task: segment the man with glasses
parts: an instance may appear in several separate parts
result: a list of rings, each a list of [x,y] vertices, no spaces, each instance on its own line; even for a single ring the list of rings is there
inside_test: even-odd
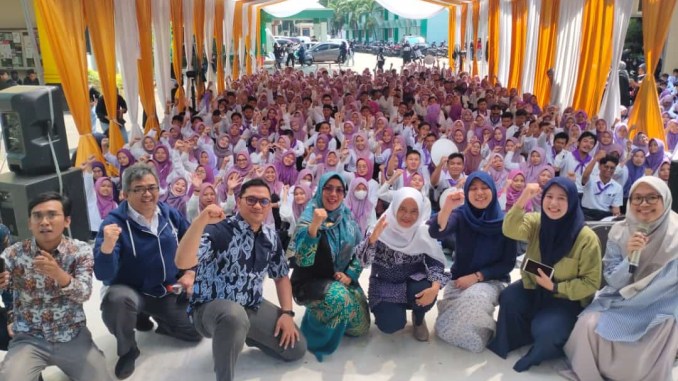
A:
[[[9,289],[13,296],[13,306],[9,308],[8,321],[11,325],[10,334],[14,336],[10,342],[7,354],[0,368],[0,380],[36,380],[46,366],[57,365],[71,380],[110,380],[103,354],[96,346],[87,327],[83,304],[91,296],[93,259],[91,249],[87,243],[65,237],[64,232],[71,223],[71,204],[68,198],[55,192],[48,192],[39,195],[29,202],[29,227],[33,238],[12,245],[1,254],[5,265],[0,275],[0,289]]]
[[[619,161],[617,157],[609,155],[604,151],[601,150],[596,154],[595,159],[590,161],[586,167],[582,176],[583,193],[582,204],[582,210],[587,221],[599,221],[607,217],[620,215],[620,208],[623,203],[623,187],[612,178]],[[596,163],[598,163],[599,172],[598,176],[592,175]]]
[[[255,178],[244,183],[238,196],[238,214],[226,219],[223,210],[215,205],[207,206],[193,222],[181,241],[177,252],[176,263],[179,268],[197,268],[196,284],[190,303],[190,313],[197,330],[204,336],[212,339],[216,379],[220,381],[233,380],[236,361],[245,344],[258,348],[268,355],[286,361],[296,361],[305,355],[306,343],[294,322],[291,285],[288,275],[289,270],[282,245],[274,229],[263,225],[271,209],[271,193],[263,179]],[[263,298],[263,281],[267,275],[274,280],[280,305],[276,306]]]
[[[136,359],[140,353],[136,343],[134,330],[149,331],[154,328],[149,316],[159,324],[155,332],[187,341],[196,342],[202,338],[195,330],[186,313],[188,303],[185,297],[176,294],[182,289],[191,293],[196,272],[189,270],[181,271],[175,266],[174,261],[179,241],[188,228],[188,223],[178,211],[158,201],[159,194],[158,179],[154,169],[144,164],[137,164],[125,169],[123,176],[123,191],[126,199],[104,219],[97,235],[94,248],[95,276],[108,287],[101,303],[102,318],[109,331],[116,337],[118,360],[114,371],[119,379],[127,378],[134,372]]]

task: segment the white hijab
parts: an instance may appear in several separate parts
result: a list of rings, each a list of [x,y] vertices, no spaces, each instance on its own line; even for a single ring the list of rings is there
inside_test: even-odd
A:
[[[445,265],[445,257],[439,244],[428,234],[428,226],[425,222],[430,218],[430,211],[425,208],[425,203],[423,194],[419,191],[410,187],[403,187],[393,193],[393,199],[389,207],[385,212],[387,226],[381,234],[379,240],[391,249],[401,252],[407,255],[416,255],[425,254]],[[397,219],[397,212],[402,202],[407,199],[412,199],[416,202],[419,212],[418,220],[410,228],[405,228],[399,225]]]
[[[678,257],[678,215],[671,210],[672,198],[670,190],[665,182],[655,176],[643,176],[634,182],[630,189],[630,196],[634,193],[639,184],[643,183],[655,189],[662,199],[664,208],[663,214],[655,221],[649,223],[648,244],[641,254],[638,271],[634,274],[633,283],[638,282],[651,275],[653,276],[670,261]],[[637,230],[640,223],[633,213],[633,206],[629,204],[625,220],[614,225],[609,234],[609,239],[618,243],[624,256],[627,256],[626,243]],[[650,282],[645,281],[645,285]]]

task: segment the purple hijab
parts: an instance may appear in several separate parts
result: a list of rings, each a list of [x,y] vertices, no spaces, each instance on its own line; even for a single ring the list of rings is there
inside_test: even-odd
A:
[[[97,207],[101,218],[103,219],[113,210],[118,206],[114,199],[113,190],[115,187],[113,183],[110,178],[103,176],[96,180],[94,185],[96,193],[97,199]],[[104,182],[110,182],[112,187],[110,195],[104,196],[100,194],[100,189]]]
[[[538,178],[545,165],[546,161],[545,151],[541,147],[536,147],[531,150],[527,160],[523,165],[521,169],[522,169],[525,175],[526,183],[534,183],[538,182]],[[531,163],[531,156],[533,152],[537,152],[540,156],[541,160],[536,166]]]
[[[360,177],[356,177],[353,181],[351,181],[345,203],[348,208],[350,209],[354,219],[358,224],[360,226],[361,232],[364,235],[368,227],[370,215],[374,207],[367,196],[363,201],[356,198],[354,192],[359,184],[363,184],[369,192],[369,187],[366,180]]]
[[[124,170],[129,167],[135,164],[136,160],[131,152],[127,149],[122,148],[124,149],[120,149],[116,155],[117,156],[122,153],[123,154],[127,157],[129,162],[128,165],[124,166],[119,163],[118,166],[119,171],[119,176],[122,177]]]
[[[658,139],[654,138],[649,141],[648,146],[648,152],[646,158],[645,164],[645,168],[651,169],[654,174],[660,167],[665,156],[664,147],[664,143]],[[649,153],[649,147],[653,141],[658,144],[658,148],[657,152],[653,153]]]
[[[158,144],[155,148],[153,152],[153,163],[156,169],[159,181],[160,188],[167,188],[167,179],[171,172],[173,168],[172,163],[170,159],[170,153],[168,149],[163,145]],[[166,154],[166,159],[161,162],[156,159],[157,153],[160,149],[164,150]]]
[[[297,179],[298,173],[296,166],[296,153],[292,150],[288,150],[283,153],[283,155],[275,162],[276,170],[278,174],[278,178],[283,184],[291,186],[295,184]],[[290,156],[293,158],[292,165],[286,166],[283,161],[285,157],[289,157]]]
[[[182,216],[186,217],[186,198],[188,187],[188,183],[185,179],[180,177],[176,179],[169,184],[168,191],[159,200],[166,203],[170,206],[180,212]],[[186,185],[183,194],[177,195],[174,194],[172,189],[175,183],[179,181],[183,181]]]
[[[299,184],[295,185],[295,189],[302,189],[306,195],[306,201],[302,204],[298,204],[292,199],[292,208],[295,221],[299,221],[302,213],[313,196],[311,188],[305,185]]]

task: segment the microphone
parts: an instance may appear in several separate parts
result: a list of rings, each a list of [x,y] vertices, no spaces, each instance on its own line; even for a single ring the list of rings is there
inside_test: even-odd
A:
[[[641,251],[639,250],[634,250],[631,254],[629,260],[629,273],[634,274],[638,267]],[[649,226],[645,224],[640,224],[636,232],[646,235],[649,233]]]

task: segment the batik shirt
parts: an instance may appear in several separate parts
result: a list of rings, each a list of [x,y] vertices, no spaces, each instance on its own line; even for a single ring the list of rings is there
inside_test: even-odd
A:
[[[25,333],[52,342],[67,342],[73,339],[86,324],[86,318],[82,304],[90,298],[92,287],[93,257],[91,246],[84,242],[62,237],[62,241],[52,254],[59,266],[73,278],[66,287],[60,287],[56,280],[36,272],[33,262],[39,251],[34,239],[16,243],[5,250],[2,255],[6,262],[6,269],[10,274],[10,286],[13,296],[13,307],[8,321],[13,322],[12,330],[16,333]]]
[[[216,299],[230,300],[248,308],[257,309],[263,298],[263,282],[266,276],[276,279],[287,276],[289,270],[281,244],[274,229],[263,225],[261,230],[255,233],[247,222],[238,214],[219,223],[207,227],[202,237],[198,252],[198,263],[189,313],[195,307]]]

